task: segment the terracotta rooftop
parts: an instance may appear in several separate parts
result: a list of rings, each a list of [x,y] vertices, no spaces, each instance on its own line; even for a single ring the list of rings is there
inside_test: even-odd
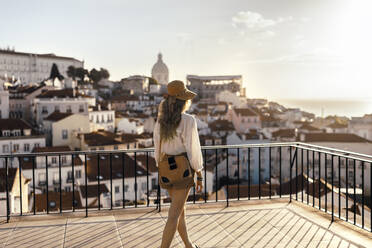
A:
[[[231,122],[227,120],[217,120],[215,121],[214,121],[209,124],[209,128],[210,128],[212,132],[221,131],[235,131],[235,129],[232,123],[233,122]]]
[[[367,143],[365,142],[371,143],[372,141],[363,138],[357,135],[348,133],[306,133],[303,142],[335,142],[356,143]]]
[[[0,131],[7,130],[15,130],[32,129],[30,125],[28,123],[21,119],[0,119]]]
[[[135,170],[136,168],[137,173],[137,177],[146,176],[146,170],[141,166],[137,162],[135,169],[135,163],[133,158],[124,153],[119,154],[112,154],[111,158],[112,166],[112,179],[123,179],[123,167],[124,169],[124,178],[129,178],[135,176]],[[100,155],[100,162],[99,160],[100,170],[98,174],[98,156],[89,156],[87,163],[88,171],[87,175],[90,182],[98,181],[98,175],[100,175],[100,180],[110,180],[110,158],[109,154],[105,155]]]
[[[49,90],[44,92],[37,96],[37,98],[52,98],[56,97],[59,98],[63,98],[70,97],[68,98],[85,97],[89,97],[90,99],[90,96],[83,95],[73,89],[63,89],[61,90]],[[74,94],[75,91],[75,96]]]
[[[235,111],[237,115],[248,116],[258,116],[258,114],[256,112],[249,108],[234,108],[233,110]]]
[[[15,168],[8,168],[8,187],[9,193],[12,189],[13,185],[16,175],[17,169]],[[0,192],[5,192],[6,190],[6,182],[5,178],[6,176],[6,172],[5,168],[0,168]]]
[[[97,131],[99,132],[94,132],[85,134],[81,134],[84,136],[84,142],[89,146],[97,146],[116,145],[121,144],[123,143],[119,141],[117,135],[113,133],[105,131]]]
[[[39,212],[46,212],[47,210],[47,204],[49,205],[49,211],[56,211],[60,209],[60,194],[59,192],[49,191],[48,194],[48,200],[49,202],[47,203],[47,195],[46,193],[40,194],[36,194],[35,197],[35,203],[36,211]],[[73,204],[76,209],[77,208],[82,208],[82,205],[79,193],[78,191],[75,191],[74,198],[75,202],[73,203],[73,192],[62,192],[62,208],[63,210],[67,210],[72,209]],[[30,211],[33,211],[33,206],[32,204],[32,210]]]
[[[280,129],[280,130],[273,132],[272,135],[274,138],[294,138],[295,136],[295,129]]]
[[[87,198],[85,197],[88,195],[88,198],[96,198],[98,195],[98,184],[93,184],[95,185],[87,185],[87,187],[84,186],[86,185],[82,185],[79,187],[80,189],[81,194],[83,198]],[[100,194],[104,193],[108,193],[109,191],[109,190],[106,185],[107,184],[100,184],[99,190]],[[87,190],[87,195],[86,194],[86,188]]]
[[[51,113],[49,116],[44,119],[45,120],[54,122],[55,121],[59,121],[63,119],[72,115],[74,114],[70,113],[64,113],[57,111],[58,112],[54,111],[56,112]]]
[[[34,153],[38,153],[53,152],[67,152],[72,151],[70,147],[68,146],[54,146],[50,147],[35,147],[32,152]]]

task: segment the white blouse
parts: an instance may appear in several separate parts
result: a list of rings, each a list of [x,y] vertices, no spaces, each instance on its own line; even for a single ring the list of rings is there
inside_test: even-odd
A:
[[[200,143],[197,127],[197,123],[195,117],[186,113],[182,113],[180,123],[176,130],[176,136],[171,140],[166,141],[162,140],[162,144],[161,151],[169,155],[175,155],[186,152],[192,168],[197,172],[201,171],[203,168],[203,160]],[[159,153],[160,137],[160,125],[157,120],[154,129],[153,134],[155,153],[156,166],[158,166]]]

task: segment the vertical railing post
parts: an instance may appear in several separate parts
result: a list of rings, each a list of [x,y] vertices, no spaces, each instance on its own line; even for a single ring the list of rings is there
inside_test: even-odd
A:
[[[59,209],[60,207],[60,212],[61,214],[63,209],[62,200],[62,180],[61,165],[61,155],[58,156],[59,160],[58,166],[59,172],[59,192],[60,204]]]
[[[109,159],[110,175],[110,210],[114,209],[113,208],[113,187],[112,172],[112,153],[109,153]]]
[[[148,150],[146,153],[146,162],[147,178],[146,177],[147,184],[146,182],[147,188],[147,206],[149,206],[149,166],[148,168],[149,161]]]
[[[250,200],[251,192],[250,193],[251,189],[251,179],[250,181],[251,177],[250,162],[251,158],[250,160],[250,149],[248,146],[248,162],[247,160],[248,164],[248,200]]]
[[[281,199],[282,196],[282,148],[280,145],[279,150],[279,193]]]
[[[240,150],[241,149],[237,148],[237,165],[238,171],[237,169],[238,177],[238,200],[240,200],[240,156],[239,152],[240,154]]]
[[[357,210],[356,201],[356,161],[357,160],[353,159],[353,186],[354,194],[353,201],[354,201],[353,203],[354,207],[353,211],[354,219],[354,226],[356,223],[356,208]]]
[[[304,175],[303,177],[304,171],[304,166],[303,168],[304,160],[304,156],[303,149],[301,149],[301,200],[303,203],[303,199],[304,195],[303,196],[304,188]]]
[[[102,209],[101,208],[101,204],[100,197],[101,199],[100,183],[100,161],[101,157],[99,153],[97,153],[97,168],[98,174],[97,172],[98,176],[97,175],[98,179],[98,183],[97,187],[98,193],[97,191],[98,203],[98,210]]]
[[[332,159],[331,164],[332,168],[331,170],[332,176],[331,180],[332,186],[332,223],[334,220],[334,155],[332,155],[331,158]]]
[[[261,147],[258,147],[258,172],[259,186],[258,184],[259,188],[259,199],[261,199]]]
[[[313,198],[313,207],[315,207],[315,151],[312,151],[312,164],[313,174],[312,172],[313,178],[312,188],[313,190],[312,189],[313,194],[312,192]]]
[[[270,145],[269,150],[269,199],[271,199],[272,193],[272,184],[271,180],[272,182],[271,177],[271,163],[272,165],[271,157],[272,149]]]
[[[215,178],[216,184],[215,182],[216,192],[215,190],[216,194],[216,202],[218,202],[218,151],[219,150],[215,149]]]
[[[122,196],[123,208],[125,208],[125,153],[121,153],[122,161]]]
[[[298,149],[296,146],[295,166],[296,164],[295,173],[296,175],[295,176],[296,180],[295,189],[296,192],[295,193],[296,201],[298,201],[298,178],[299,180],[298,175]]]
[[[6,212],[7,212],[6,215],[6,219],[7,223],[9,223],[10,217],[10,207],[9,202],[10,204],[9,197],[9,187],[8,182],[9,184],[8,179],[9,174],[8,171],[8,157],[5,157],[5,179],[6,183],[5,181],[6,187],[6,209],[7,207]]]
[[[307,168],[307,204],[309,204],[309,150],[306,150],[306,156],[307,154],[306,158],[307,164],[306,162]]]
[[[137,193],[138,189],[137,180],[137,159],[136,152],[134,152],[134,159],[135,175],[135,207],[137,207]]]
[[[364,209],[365,200],[364,181],[364,161],[361,161],[362,173],[362,227],[364,230]]]
[[[229,206],[229,172],[228,168],[229,164],[229,155],[228,148],[226,148],[226,185],[227,191],[226,189],[227,195],[226,199],[227,207]]]
[[[339,178],[338,182],[339,180],[338,187],[338,202],[339,208],[338,212],[339,216],[339,219],[341,219],[341,207],[342,209],[341,203],[342,205],[341,200],[341,158],[342,157],[338,156],[338,176]]]
[[[290,151],[289,165],[290,175],[289,181],[290,197],[290,202],[292,202],[292,162],[291,164],[292,158],[292,148],[290,145],[289,149],[290,148],[289,152]]]
[[[369,162],[370,170],[370,201],[372,205],[372,161],[370,164]],[[370,230],[372,233],[372,214],[370,214]]]
[[[48,156],[45,156],[45,160],[46,176],[46,203],[47,215],[49,212],[49,194],[48,183],[49,185],[48,180]]]
[[[321,210],[321,154],[322,153],[318,152],[318,168],[319,174],[318,189],[318,196],[319,206],[319,210]]]
[[[207,168],[206,149],[204,149],[204,182],[205,180],[204,187],[204,194],[205,204],[207,201],[207,173],[206,175]]]
[[[36,158],[34,155],[32,158],[32,172],[33,188],[33,214],[36,215],[36,187],[35,182],[36,184],[35,175],[35,162]]]
[[[75,163],[74,158],[74,154],[71,155],[72,161],[72,211],[75,212],[76,199],[75,198],[75,169],[74,167]]]
[[[18,157],[19,167],[19,178],[20,194],[20,213],[21,217],[23,215],[22,196],[22,161],[23,157]]]
[[[345,172],[346,176],[346,220],[348,223],[348,192],[349,194],[348,189],[348,165],[349,161],[348,163],[348,158],[346,158],[346,168]]]
[[[88,188],[87,173],[88,173],[87,166],[87,156],[88,155],[84,154],[84,162],[85,178],[85,203],[86,217],[88,217]]]
[[[324,186],[325,202],[325,212],[327,212],[327,195],[328,187],[327,182],[328,184],[327,177],[328,177],[327,172],[328,172],[327,169],[328,165],[327,160],[327,153],[324,153],[325,165],[324,163],[325,170],[324,168],[325,174],[325,181]]]

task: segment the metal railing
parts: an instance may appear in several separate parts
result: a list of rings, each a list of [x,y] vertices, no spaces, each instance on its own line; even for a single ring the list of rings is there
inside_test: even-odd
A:
[[[363,154],[297,142],[277,143],[207,146],[202,147],[204,162],[204,192],[198,196],[194,186],[188,204],[216,202],[225,202],[228,207],[229,202],[254,199],[289,198],[289,202],[296,200],[330,214],[333,221],[337,218],[353,224],[369,231],[372,230],[372,216],[371,212],[372,196],[372,156]],[[6,172],[1,180],[5,180],[6,196],[6,212],[3,216],[8,221],[13,216],[45,214],[82,211],[88,216],[89,212],[105,209],[148,207],[153,206],[160,211],[162,204],[161,190],[159,186],[157,172],[150,172],[149,159],[153,159],[153,148],[103,151],[81,151],[49,153],[15,154],[0,155],[0,159]],[[31,199],[30,209],[24,212],[23,200],[24,182],[19,179],[19,207],[17,212],[11,204],[12,187],[9,183],[11,167],[16,167],[20,179],[25,172],[31,181],[30,191]],[[62,169],[61,156],[71,156],[71,177],[62,181]],[[45,166],[45,164],[37,164],[38,158],[42,157],[47,161],[49,156],[58,156],[58,167]],[[45,173],[42,188],[36,181],[35,172]],[[81,179],[75,178],[75,168],[80,168],[84,175]],[[49,174],[49,170],[57,170],[59,180]],[[225,193],[224,199],[218,199],[220,190]],[[150,188],[155,188],[156,199],[151,195]],[[10,160],[20,162],[16,166],[8,164]],[[156,184],[150,185],[150,178],[156,178]],[[133,183],[135,189],[130,191],[128,182]],[[76,158],[80,158],[83,163],[75,165]],[[143,196],[139,195],[139,191],[143,191]],[[138,163],[140,155],[142,164]],[[213,181],[212,187],[207,183]],[[150,197],[154,203],[150,204]],[[53,186],[54,192],[50,191]],[[142,184],[138,185],[139,180]],[[70,197],[66,198],[67,193]]]

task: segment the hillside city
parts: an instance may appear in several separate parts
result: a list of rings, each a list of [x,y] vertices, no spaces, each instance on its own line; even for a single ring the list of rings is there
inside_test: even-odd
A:
[[[0,155],[10,154],[14,157],[0,159],[0,196],[6,192],[4,179],[6,175],[11,184],[11,213],[39,211],[76,208],[84,208],[88,197],[89,207],[109,207],[111,201],[117,206],[139,204],[146,204],[147,198],[154,202],[158,187],[157,170],[153,153],[140,152],[114,153],[123,150],[149,148],[153,147],[153,128],[157,118],[157,108],[166,91],[169,80],[169,70],[161,53],[154,57],[154,64],[149,75],[133,75],[117,81],[111,81],[109,71],[103,68],[88,70],[84,68],[84,62],[71,57],[58,56],[54,54],[36,54],[19,52],[11,49],[2,49],[0,55]],[[257,99],[247,93],[242,75],[218,75],[217,71],[215,76],[196,75],[188,74],[185,80],[188,88],[198,94],[187,113],[196,117],[201,146],[256,144],[283,142],[301,142],[372,155],[372,113],[359,117],[350,118],[337,116],[319,117],[298,108],[289,108],[267,99]],[[268,194],[268,189],[279,192],[275,186],[280,180],[289,181],[289,163],[283,163],[283,172],[271,164],[279,162],[279,149],[257,151],[253,149],[229,150],[228,156],[221,150],[206,150],[204,154],[206,183],[206,193],[197,194],[197,199],[216,198],[234,197],[239,190],[237,185],[252,185],[250,196],[258,195],[258,185],[262,185],[262,194]],[[335,179],[344,187],[362,187],[362,165],[358,165],[355,170],[348,170],[343,161],[340,179],[335,172]],[[72,151],[109,151],[104,155],[73,155]],[[316,178],[333,176],[328,174],[322,176],[316,167],[308,173]],[[5,197],[0,197],[0,216],[5,214]],[[46,154],[50,152],[61,155],[39,155],[35,157],[17,156],[17,154]],[[370,195],[370,178],[364,180],[365,193]],[[162,192],[162,202],[169,201],[166,192]],[[289,150],[283,150],[283,157],[289,157]],[[308,155],[301,155],[301,159],[310,159]],[[230,166],[226,169],[226,159],[229,159]],[[88,185],[85,192],[85,177]],[[308,176],[302,173],[298,177]],[[317,163],[321,158],[315,157]]]

